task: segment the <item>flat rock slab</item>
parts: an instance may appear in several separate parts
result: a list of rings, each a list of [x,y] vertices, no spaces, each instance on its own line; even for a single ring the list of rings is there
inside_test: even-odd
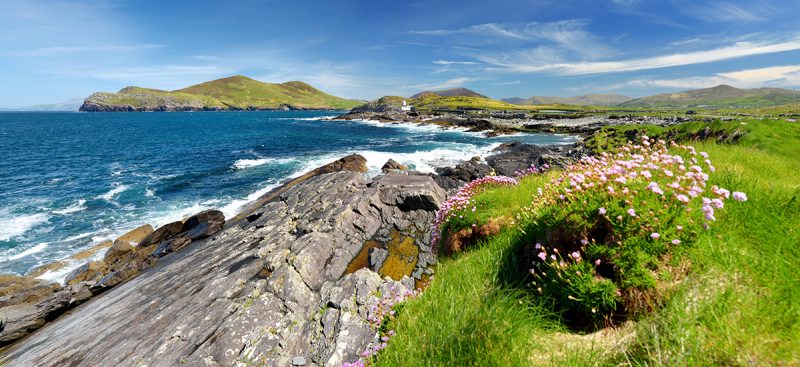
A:
[[[367,321],[378,294],[391,294],[391,289],[403,291],[410,278],[397,282],[364,268],[346,275],[345,270],[367,241],[395,231],[408,231],[415,228],[421,242],[431,236],[426,232],[435,215],[432,207],[444,201],[444,194],[429,178],[404,175],[369,184],[360,173],[339,172],[317,176],[286,190],[273,200],[262,203],[257,215],[231,226],[207,239],[193,242],[179,252],[170,254],[139,276],[96,297],[6,349],[0,361],[5,366],[221,366],[244,365],[284,366],[336,366],[355,359],[371,343],[377,341],[376,334]],[[407,187],[415,194],[402,196]],[[420,257],[427,256],[421,245]]]

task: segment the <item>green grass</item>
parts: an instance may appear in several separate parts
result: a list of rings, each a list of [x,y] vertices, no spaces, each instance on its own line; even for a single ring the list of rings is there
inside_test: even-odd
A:
[[[710,231],[703,232],[680,252],[675,253],[675,264],[687,264],[687,273],[677,272],[676,285],[663,305],[655,313],[632,320],[618,327],[588,334],[569,331],[556,314],[553,305],[526,289],[524,255],[518,243],[521,234],[509,229],[452,258],[441,258],[433,281],[424,295],[405,304],[392,325],[398,334],[380,355],[377,366],[417,366],[620,365],[652,366],[695,365],[800,365],[800,236],[800,125],[774,121],[749,121],[744,126],[737,122],[712,124],[711,128],[728,132],[739,130],[746,132],[736,143],[712,140],[692,142],[698,149],[709,153],[718,171],[710,176],[712,184],[747,193],[750,200],[744,203],[727,204]],[[492,189],[476,197],[476,201],[487,204],[476,217],[481,222],[498,217],[514,218],[519,208],[528,204],[536,188],[544,184],[549,177],[533,175],[516,187]],[[647,132],[654,135],[671,131],[675,138],[693,138],[698,126],[689,125]]]
[[[349,100],[327,94],[305,83],[296,81],[279,84],[265,83],[241,76],[236,76],[207,82],[174,91],[167,91],[135,87],[127,87],[116,93],[97,93],[91,96],[88,100],[97,104],[131,106],[139,108],[155,109],[160,106],[171,105],[188,106],[199,109],[205,108],[238,109],[258,108],[265,109],[277,108],[283,105],[290,105],[297,108],[309,108],[350,109],[363,103],[361,101]]]

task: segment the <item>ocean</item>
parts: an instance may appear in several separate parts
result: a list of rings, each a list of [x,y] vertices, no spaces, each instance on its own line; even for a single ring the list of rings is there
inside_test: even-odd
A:
[[[338,113],[328,111],[271,111],[267,112],[125,113],[0,113],[0,273],[24,274],[34,267],[66,258],[97,243],[114,238],[135,227],[148,223],[156,227],[209,208],[219,209],[230,219],[247,203],[266,193],[287,179],[351,153],[358,153],[367,158],[371,176],[378,174],[382,166],[390,157],[419,171],[433,172],[436,167],[450,165],[477,155],[485,155],[502,142],[517,141],[534,144],[566,144],[574,141],[573,137],[550,134],[522,134],[490,138],[460,129],[444,129],[431,125],[389,124],[366,121],[327,121],[322,119]],[[80,264],[76,262],[59,272],[43,275],[48,279],[57,279]]]

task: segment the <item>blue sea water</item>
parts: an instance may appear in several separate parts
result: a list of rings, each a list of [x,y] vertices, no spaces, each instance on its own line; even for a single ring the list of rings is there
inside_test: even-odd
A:
[[[0,273],[24,274],[35,266],[59,260],[146,223],[158,226],[208,208],[219,208],[230,218],[246,203],[267,192],[286,179],[350,153],[360,153],[367,158],[371,174],[376,174],[387,159],[391,158],[425,172],[477,155],[484,155],[500,143],[515,140],[536,144],[572,143],[571,137],[561,135],[531,134],[486,138],[478,133],[407,124],[386,124],[364,121],[326,121],[320,119],[336,113],[312,111],[262,112],[140,113],[0,113]],[[65,274],[49,274],[55,279]]]

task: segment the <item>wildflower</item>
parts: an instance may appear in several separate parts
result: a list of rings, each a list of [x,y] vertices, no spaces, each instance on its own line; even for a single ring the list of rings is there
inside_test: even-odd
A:
[[[627,210],[627,213],[631,216],[635,217],[636,215],[635,209],[631,208]]]
[[[539,258],[543,261],[547,260],[546,259],[546,253],[544,252],[540,252],[538,255]]]
[[[741,192],[733,192],[732,195],[733,199],[740,202],[747,201],[747,197],[745,193]]]
[[[595,265],[598,266],[601,264],[601,260],[600,259],[596,259],[594,262]]]
[[[678,231],[682,231],[683,230],[683,226],[679,225],[677,225],[676,228]]]
[[[654,232],[650,234],[650,237],[656,240],[660,238],[660,234],[656,232]]]
[[[580,259],[581,257],[579,252],[575,251],[576,252],[573,252],[569,255],[576,261]]]
[[[540,243],[536,243],[535,245],[535,249],[540,250],[542,248],[542,244]]]
[[[598,211],[600,215],[605,215],[606,213],[606,209],[604,207],[600,207]]]
[[[620,215],[619,215],[615,218],[619,221],[622,221],[623,219],[624,218]]]
[[[678,239],[674,239],[670,242],[674,245],[678,245],[681,244],[681,241]]]

